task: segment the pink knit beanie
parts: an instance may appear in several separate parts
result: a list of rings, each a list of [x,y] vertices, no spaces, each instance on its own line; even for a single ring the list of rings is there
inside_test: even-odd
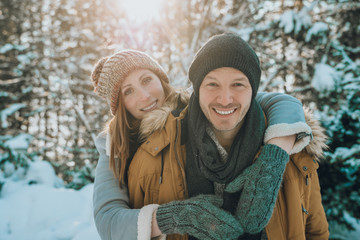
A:
[[[168,76],[160,65],[146,53],[134,50],[124,50],[107,57],[100,59],[95,66],[92,72],[91,77],[94,87],[94,91],[100,96],[107,100],[113,115],[115,115],[118,105],[119,94],[122,81],[132,72],[139,69],[148,69],[157,75],[162,82],[169,83]]]

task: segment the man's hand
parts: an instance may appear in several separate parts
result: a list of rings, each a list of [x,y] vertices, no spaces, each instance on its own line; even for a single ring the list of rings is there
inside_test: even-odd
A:
[[[212,195],[200,195],[189,199],[181,201],[175,201],[165,204],[159,206],[156,215],[156,219],[161,232],[165,234],[184,234],[186,233],[199,239],[236,239],[244,232],[238,220],[229,213],[219,208],[223,202],[222,198]]]
[[[271,217],[278,193],[286,165],[289,159],[289,155],[282,149],[274,145],[268,144],[263,147],[263,148],[259,156],[256,161],[242,172],[239,176],[226,186],[225,191],[230,193],[242,191],[236,211],[236,215],[245,232],[253,234],[257,233],[264,229]]]

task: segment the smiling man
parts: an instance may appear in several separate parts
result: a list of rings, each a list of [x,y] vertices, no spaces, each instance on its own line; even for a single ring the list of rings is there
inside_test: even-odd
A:
[[[175,145],[175,150],[186,146],[186,162],[185,166],[186,186],[182,183],[174,184],[172,192],[188,192],[187,197],[199,196],[205,198],[211,194],[215,194],[223,201],[222,208],[233,214],[239,222],[239,226],[227,235],[222,236],[221,239],[259,239],[329,239],[328,224],[321,201],[320,189],[317,172],[318,164],[315,159],[322,154],[321,143],[324,139],[322,134],[314,134],[314,140],[310,144],[311,151],[304,150],[290,156],[281,148],[271,144],[262,145],[266,126],[265,116],[259,104],[255,99],[260,82],[261,72],[258,57],[252,48],[236,34],[228,33],[212,37],[198,51],[189,69],[189,78],[193,85],[194,91],[190,99],[188,108],[181,112],[173,122],[176,122]],[[202,209],[195,200],[190,207],[186,203],[191,200],[170,202],[159,206],[155,214],[158,226],[162,233],[168,234],[179,233],[189,233],[189,239],[200,235],[202,239],[218,239],[210,233],[221,227],[222,221],[210,222],[205,204]],[[174,156],[178,163],[183,161],[184,153]],[[313,130],[319,130],[319,126],[307,122]],[[208,228],[204,227],[203,222],[208,223]],[[189,216],[188,221],[184,220],[184,216]],[[229,218],[229,224],[234,220]]]
[[[201,109],[211,125],[216,137],[222,147],[223,146],[229,153],[233,139],[244,123],[245,116],[250,107],[252,91],[251,85],[245,74],[235,68],[223,67],[212,71],[206,75],[200,87],[200,92],[199,101]]]

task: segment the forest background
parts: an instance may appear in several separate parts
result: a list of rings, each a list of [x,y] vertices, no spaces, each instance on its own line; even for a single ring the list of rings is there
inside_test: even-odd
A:
[[[4,189],[7,182],[25,180],[30,164],[37,161],[48,161],[61,181],[60,186],[78,190],[93,182],[98,155],[94,145],[94,138],[103,128],[110,117],[106,102],[94,93],[90,78],[91,70],[98,59],[123,49],[135,49],[146,52],[158,60],[168,73],[173,85],[188,88],[187,71],[192,58],[201,45],[212,35],[225,32],[237,32],[255,49],[260,58],[263,72],[260,91],[274,91],[287,93],[301,100],[304,106],[312,110],[327,131],[329,148],[320,164],[319,173],[323,202],[332,233],[332,239],[342,239],[336,229],[353,229],[355,220],[360,218],[360,18],[360,3],[355,0],[329,0],[325,1],[307,0],[243,0],[208,0],[160,1],[155,9],[155,1],[135,2],[136,6],[126,5],[125,0],[0,0],[0,183],[0,200],[5,197]],[[40,184],[34,180],[26,184]]]

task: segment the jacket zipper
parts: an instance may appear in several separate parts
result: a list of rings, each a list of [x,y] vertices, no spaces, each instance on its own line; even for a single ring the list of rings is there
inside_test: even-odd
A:
[[[307,216],[309,213],[303,206],[302,204],[302,210]]]
[[[310,184],[309,183],[309,177],[310,176],[306,175],[306,185]]]
[[[163,149],[161,152],[161,172],[159,182],[159,184],[162,184],[162,180],[164,167],[164,158]]]
[[[183,167],[180,162],[177,150],[178,135],[179,130],[179,126],[178,121],[179,121],[177,118],[176,123],[176,128],[175,143],[174,147],[175,157],[177,162],[181,169],[183,174],[182,173],[183,177],[183,184],[185,192],[185,195],[187,195],[187,188],[185,176],[185,171]]]

